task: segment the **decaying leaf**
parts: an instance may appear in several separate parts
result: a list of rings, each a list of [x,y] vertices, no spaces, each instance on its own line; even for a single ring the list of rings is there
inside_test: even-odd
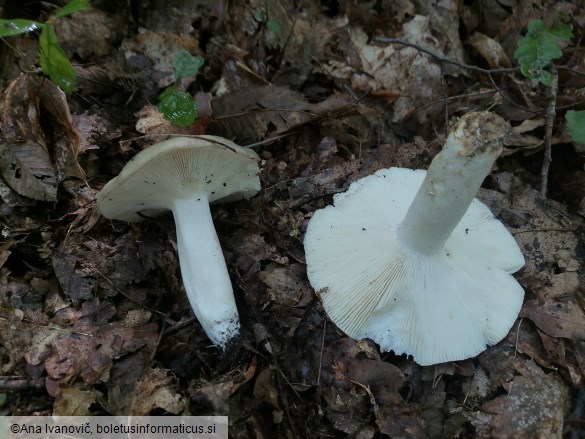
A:
[[[84,178],[84,173],[77,161],[80,140],[79,135],[72,125],[71,118],[65,94],[57,87],[47,80],[31,75],[23,74],[9,85],[3,97],[0,113],[0,120],[2,127],[2,137],[0,141],[0,171],[8,183],[17,193],[37,200],[48,201],[56,201],[58,184],[66,177]]]
[[[7,242],[0,244],[0,268],[3,268],[2,267],[8,258],[11,254],[10,250],[9,250],[13,243]]]
[[[53,267],[62,289],[65,294],[69,296],[74,304],[77,305],[83,300],[88,300],[94,297],[96,291],[98,286],[98,281],[94,278],[85,277],[75,272],[76,268],[80,261],[74,256],[61,252],[56,252],[53,257]]]
[[[552,284],[540,290],[541,300],[529,300],[523,307],[521,315],[530,319],[544,332],[551,336],[568,338],[574,340],[585,340],[585,313],[578,301],[577,295],[581,294],[578,272],[574,271],[556,274],[551,276]]]
[[[51,354],[44,364],[48,374],[52,381],[57,382],[68,383],[74,378],[78,376],[87,384],[93,383],[100,379],[111,366],[114,359],[128,353],[133,352],[145,345],[154,343],[157,338],[157,327],[153,324],[145,324],[134,326],[128,326],[122,322],[115,322],[100,324],[90,323],[95,314],[102,310],[95,309],[95,311],[83,318],[74,326],[75,330],[69,333],[62,331],[60,336],[55,340]]]
[[[518,275],[526,288],[536,294],[536,298],[527,297],[520,315],[529,318],[545,333],[554,337],[565,337],[576,341],[585,339],[585,313],[578,301],[585,276],[580,262],[579,249],[580,244],[577,219],[568,213],[562,205],[551,200],[543,200],[536,190],[519,184],[518,180],[510,175],[502,173],[497,176],[498,182],[505,193],[514,193],[512,206],[503,209],[502,215],[509,225],[514,225],[517,229],[515,236],[526,259],[526,265]]]
[[[331,388],[324,396],[327,406],[325,415],[335,428],[353,437],[360,431],[366,429],[369,424],[371,424],[373,416],[369,411],[369,402],[363,391],[359,394],[339,389]]]
[[[254,386],[254,396],[260,401],[268,404],[274,408],[279,408],[279,394],[276,386],[275,375],[276,371],[271,368],[267,368],[262,370],[256,379]]]
[[[142,58],[146,57],[150,62],[152,66],[149,70],[150,75],[160,88],[166,87],[175,82],[174,71],[172,63],[178,53],[183,50],[187,51],[192,55],[200,55],[202,54],[197,44],[196,40],[169,33],[160,33],[144,30],[133,39],[128,39],[123,42],[121,47],[127,60],[131,63],[133,58]]]
[[[504,438],[548,439],[562,437],[564,407],[567,396],[567,387],[559,380],[552,376],[546,374],[530,360],[522,360],[518,359],[512,363],[520,375],[515,378],[508,394],[497,398],[501,403],[498,415],[492,421],[492,431],[493,437]]]
[[[350,80],[353,88],[362,92],[369,91],[373,94],[393,99],[393,122],[401,121],[418,109],[426,106],[434,100],[440,97],[440,84],[441,70],[438,64],[427,55],[419,53],[416,49],[399,45],[383,47],[368,44],[368,36],[361,28],[349,28],[349,46],[352,52],[347,54],[348,62],[330,61],[326,71],[337,78]],[[403,25],[402,38],[407,41],[421,45],[437,53],[442,54],[437,41],[431,33],[428,17],[417,16]],[[418,118],[419,122],[425,122],[425,115],[422,111]]]
[[[90,8],[76,13],[71,17],[55,21],[56,30],[60,41],[65,51],[69,54],[77,53],[84,59],[88,59],[93,55],[102,56],[106,55],[112,48],[114,41],[119,38],[123,31],[123,19],[119,16],[108,14],[96,8]]]
[[[88,390],[82,390],[75,387],[68,387],[61,390],[57,396],[53,410],[53,416],[85,416],[90,415],[89,407],[96,401],[98,396],[92,391]]]
[[[57,191],[57,180],[54,167],[52,166],[48,152],[44,149],[42,145],[35,142],[27,142],[25,143],[3,143],[0,147],[0,170],[7,183],[18,193],[27,197],[43,201],[56,201]]]
[[[303,278],[303,268],[298,264],[290,264],[284,267],[280,267],[275,264],[270,264],[266,269],[260,273],[260,278],[269,288],[269,292],[272,302],[289,307],[305,307],[312,299],[309,286]]]
[[[267,85],[246,88],[230,94],[214,99],[212,105],[215,116],[231,137],[235,137],[242,141],[256,141],[263,138],[276,136],[307,123],[351,109],[352,103],[347,98],[334,96],[318,104],[310,104],[303,95],[284,86]]]
[[[488,64],[490,68],[494,69],[511,66],[510,60],[501,46],[498,42],[479,32],[476,32],[471,35],[468,41],[477,53],[483,57]]]
[[[212,410],[213,413],[219,416],[229,416],[229,403],[228,399],[230,394],[230,390],[235,384],[231,381],[204,385],[190,390],[191,401],[194,403]]]
[[[155,409],[161,409],[167,412],[175,415],[179,414],[185,409],[186,401],[175,391],[173,384],[174,380],[165,369],[148,369],[143,377],[138,382],[133,394],[134,403],[130,414],[134,416],[143,416],[148,414]]]

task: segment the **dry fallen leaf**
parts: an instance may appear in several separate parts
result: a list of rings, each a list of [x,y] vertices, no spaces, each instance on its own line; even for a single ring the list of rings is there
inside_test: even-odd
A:
[[[229,416],[229,396],[234,384],[231,380],[226,382],[216,383],[204,385],[195,389],[190,388],[189,392],[191,397],[191,402],[210,409],[217,416]]]
[[[89,407],[96,401],[98,396],[93,392],[89,390],[82,390],[75,387],[66,387],[59,392],[55,401],[52,414],[54,416],[85,416],[90,415]]]
[[[362,92],[369,91],[373,94],[393,99],[393,122],[398,122],[403,120],[417,109],[424,107],[440,97],[440,85],[441,69],[435,60],[413,48],[398,45],[390,46],[377,46],[369,44],[369,37],[361,28],[349,28],[349,47],[357,59],[352,63],[348,52],[348,62],[330,61],[325,71],[337,78],[350,80],[353,88]],[[438,41],[431,33],[429,17],[417,16],[404,24],[400,38],[412,43],[418,44],[442,56]],[[423,110],[418,117],[418,122],[424,122],[426,117]]]
[[[501,438],[528,439],[549,439],[562,437],[565,403],[567,399],[567,386],[552,375],[547,375],[531,360],[517,359],[511,363],[520,375],[515,378],[507,396],[498,397],[502,402],[501,412],[492,420],[492,431],[493,437]]]
[[[272,368],[268,367],[260,372],[260,373],[256,379],[253,392],[255,397],[260,401],[268,404],[274,408],[279,408],[279,393],[276,386],[275,375],[276,371]]]
[[[139,59],[146,58],[150,64],[148,72],[159,88],[167,87],[175,82],[174,69],[172,63],[179,51],[186,50],[192,55],[199,55],[202,53],[197,44],[196,39],[184,37],[173,33],[160,33],[142,29],[141,33],[133,39],[127,39],[122,43],[121,48],[127,60],[132,63],[133,58]]]
[[[284,86],[266,85],[250,87],[214,99],[211,104],[217,121],[225,128],[230,137],[235,137],[242,141],[256,141],[268,137],[273,137],[305,124],[333,114],[349,110],[352,105],[351,101],[343,97],[333,96],[326,100],[317,104],[310,104],[303,95]]]
[[[488,64],[490,68],[494,69],[506,67],[505,68],[511,67],[511,62],[504,50],[498,42],[479,32],[476,32],[470,36],[468,42],[474,49],[478,53],[483,57]]]
[[[77,161],[77,154],[79,150],[80,136],[72,125],[71,117],[65,94],[48,80],[27,74],[23,74],[10,84],[3,96],[0,112],[0,122],[2,126],[2,139],[0,139],[0,170],[7,182],[17,193],[33,199],[45,201],[56,201],[58,184],[66,177],[84,178],[84,173]]]
[[[143,416],[148,415],[153,409],[162,409],[169,413],[177,415],[183,412],[186,407],[186,402],[175,389],[173,377],[169,376],[167,371],[162,369],[147,369],[146,373],[138,382],[133,392],[133,397],[134,403],[129,414],[135,416]]]

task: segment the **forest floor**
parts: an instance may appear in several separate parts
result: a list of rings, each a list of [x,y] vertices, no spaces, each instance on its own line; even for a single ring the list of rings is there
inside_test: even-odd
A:
[[[76,89],[67,97],[38,72],[39,36],[35,32],[6,39],[0,50],[2,155],[0,191],[0,414],[119,415],[174,414],[229,415],[230,438],[583,438],[585,434],[585,305],[584,284],[585,147],[571,141],[564,117],[567,110],[585,110],[585,7],[581,1],[509,0],[290,1],[286,0],[206,1],[95,1],[92,8],[54,21],[56,35],[77,73]],[[375,342],[348,338],[327,317],[307,278],[303,239],[310,217],[356,180],[388,167],[427,169],[457,118],[470,111],[494,111],[511,124],[504,150],[478,195],[514,236],[527,262],[514,276],[525,290],[524,306],[507,337],[475,358],[423,367],[405,355],[381,352]],[[174,222],[170,214],[134,224],[103,218],[96,207],[96,194],[139,151],[168,136],[215,134],[256,150],[261,159],[261,191],[251,199],[214,206],[211,211],[234,288],[243,334],[225,354],[212,345],[192,313],[180,277]],[[513,54],[530,21],[571,24],[574,36],[560,47],[557,91],[523,77]],[[156,105],[162,91],[173,85],[195,97],[199,118],[183,128],[164,119]],[[4,2],[3,17],[44,21],[55,11],[48,2]],[[176,80],[176,57],[185,51],[204,62],[193,75]],[[549,147],[553,159],[548,170],[542,168]],[[18,167],[10,167],[9,156],[22,159]],[[394,38],[392,43],[375,41],[378,37]]]

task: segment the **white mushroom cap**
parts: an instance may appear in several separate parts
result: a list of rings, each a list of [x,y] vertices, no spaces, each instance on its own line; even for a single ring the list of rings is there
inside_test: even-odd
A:
[[[145,216],[160,215],[170,209],[169,200],[177,198],[190,198],[194,193],[206,192],[210,203],[236,201],[254,196],[260,189],[258,162],[260,158],[254,151],[237,145],[227,139],[215,136],[203,135],[195,137],[176,137],[153,145],[142,151],[131,159],[117,177],[110,181],[98,195],[98,204],[103,215],[108,218],[134,222],[143,220]]]
[[[501,118],[487,113],[471,113],[463,118],[449,137],[443,150],[433,161],[428,172],[398,168],[384,169],[353,183],[347,192],[334,196],[334,204],[316,212],[309,223],[304,241],[309,279],[331,320],[344,332],[355,339],[370,338],[380,345],[381,350],[412,355],[419,364],[426,365],[473,357],[505,337],[516,319],[523,301],[524,290],[510,274],[524,266],[524,259],[515,240],[484,204],[473,198],[501,148]],[[477,140],[465,141],[471,131]]]
[[[97,197],[98,206],[105,217],[127,221],[140,221],[145,216],[157,215],[171,209],[175,220],[179,258],[183,281],[192,309],[212,342],[222,348],[239,332],[239,319],[229,275],[209,209],[209,203],[231,201],[251,197],[260,190],[258,156],[254,151],[240,147],[226,139],[213,136],[178,137],[153,145],[139,153],[127,164],[118,176],[105,185]]]

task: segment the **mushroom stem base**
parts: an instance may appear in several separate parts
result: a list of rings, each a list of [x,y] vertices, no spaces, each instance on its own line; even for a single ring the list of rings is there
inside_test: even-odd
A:
[[[176,227],[178,252],[182,277],[186,292],[193,311],[212,342],[221,348],[225,347],[226,343],[239,332],[239,319],[231,283],[222,251],[212,220],[207,194],[201,193],[189,198],[173,200],[171,208],[174,216]]]

